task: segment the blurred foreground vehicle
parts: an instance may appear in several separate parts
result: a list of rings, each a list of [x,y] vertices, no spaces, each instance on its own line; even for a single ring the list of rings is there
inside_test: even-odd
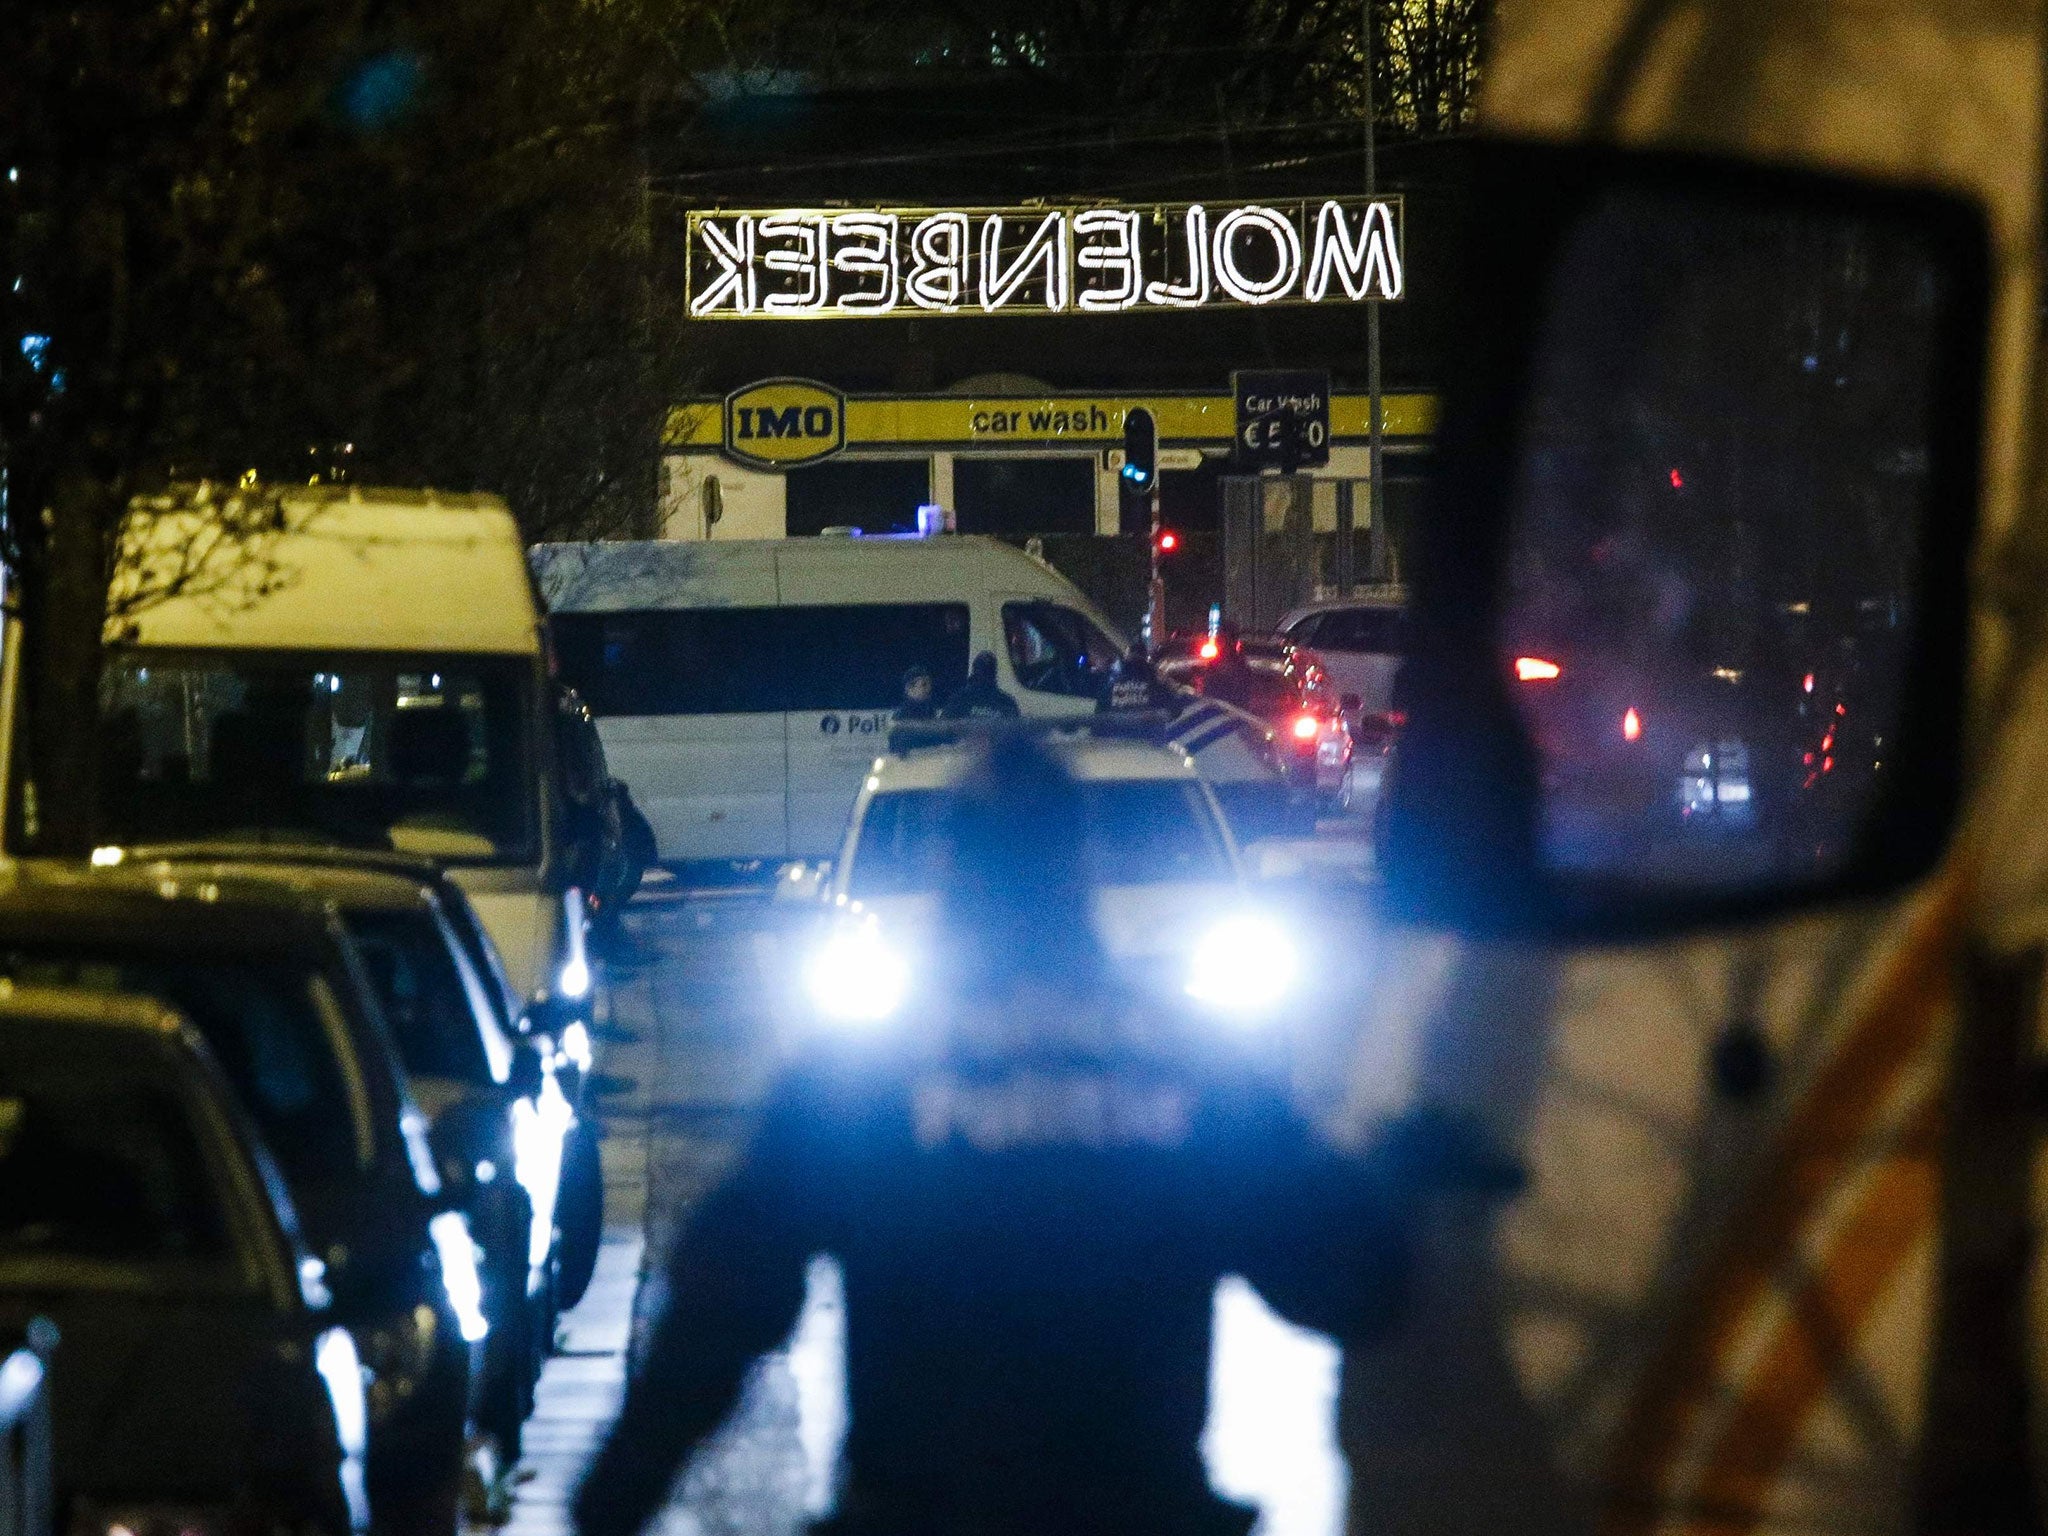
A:
[[[335,1536],[366,1530],[364,1384],[352,1335],[337,1323],[323,1263],[303,1245],[292,1203],[253,1126],[195,1030],[162,1002],[122,992],[7,988],[0,998],[0,1336],[17,1333],[33,1316],[54,1318],[61,1337],[61,1368],[53,1369],[55,1530],[75,1536],[254,1536],[280,1531]]]
[[[0,895],[0,975],[16,984],[150,995],[179,1010],[204,1040],[277,1161],[333,1300],[332,1321],[347,1330],[364,1369],[368,1400],[367,1480],[372,1513],[381,1530],[446,1533],[456,1521],[464,1467],[472,1347],[487,1334],[475,1248],[454,1192],[444,1189],[421,1113],[412,1102],[357,949],[331,907],[266,883],[159,864],[137,879],[122,871],[25,876]]]
[[[496,498],[408,491],[304,489],[246,494],[277,496],[279,529],[259,553],[227,551],[226,592],[201,583],[147,606],[110,640],[103,684],[103,751],[93,836],[105,848],[315,850],[407,853],[445,866],[470,894],[522,999],[557,1027],[588,1018],[594,977],[583,956],[584,900],[571,881],[569,830],[560,824],[561,776],[539,614],[514,521]],[[112,587],[139,582],[152,561],[182,559],[206,514],[140,507]]]
[[[1266,1018],[1286,1006],[1300,978],[1298,944],[1249,887],[1234,837],[1186,751],[1163,743],[1164,722],[1102,720],[1070,730],[1041,728],[1047,747],[1076,782],[1084,814],[1095,929],[1127,983],[1178,1006],[1193,998],[1233,1017]],[[840,919],[806,980],[813,1002],[828,1015],[859,1019],[874,1010],[891,1011],[890,991],[941,961],[924,948],[934,928],[949,818],[987,728],[963,722],[957,725],[901,725],[892,733],[893,752],[875,762],[855,804],[837,863],[823,894]]]

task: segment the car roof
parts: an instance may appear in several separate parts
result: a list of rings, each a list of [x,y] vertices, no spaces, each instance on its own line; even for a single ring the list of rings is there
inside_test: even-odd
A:
[[[18,866],[0,892],[0,936],[19,938],[106,939],[254,954],[288,953],[324,956],[335,938],[330,905],[290,886],[221,872],[215,867],[162,862],[108,869],[38,861]]]
[[[240,884],[251,882],[276,884],[303,896],[330,901],[346,910],[411,911],[435,900],[431,877],[372,864],[302,862],[280,858],[234,859],[152,860],[138,868],[186,879],[200,877]]]
[[[0,977],[0,1027],[10,1028],[39,1022],[54,1027],[74,1027],[130,1032],[138,1036],[175,1040],[185,1038],[186,1022],[175,1009],[151,996],[56,986],[23,986]]]
[[[1140,780],[1188,782],[1199,778],[1190,757],[1178,748],[1129,739],[1047,736],[1046,744],[1076,779],[1085,782]],[[945,789],[957,786],[970,770],[974,757],[972,746],[952,743],[881,756],[870,771],[876,793],[909,790]]]
[[[1340,599],[1332,599],[1304,604],[1289,610],[1281,619],[1275,628],[1283,627],[1305,617],[1326,612],[1363,610],[1389,612],[1401,612],[1409,605],[1404,597],[1382,594]]]

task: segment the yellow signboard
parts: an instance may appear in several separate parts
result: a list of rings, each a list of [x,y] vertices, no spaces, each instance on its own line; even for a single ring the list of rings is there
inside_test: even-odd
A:
[[[770,379],[737,390],[725,399],[723,413],[723,447],[729,455],[743,462],[769,468],[783,468],[815,461],[835,453],[847,443],[847,402],[839,392],[823,384],[797,379]]]
[[[841,396],[826,386],[795,380],[770,380],[736,392],[724,401],[691,402],[671,410],[664,439],[670,449],[720,449],[742,462],[775,468],[805,463],[837,451],[924,449],[948,451],[1017,447],[1098,449],[1122,446],[1125,413],[1140,406],[1153,413],[1161,444],[1228,449],[1234,440],[1234,402],[1231,394],[984,396]],[[1436,396],[1402,393],[1383,396],[1383,430],[1392,439],[1426,437],[1435,430]],[[1368,434],[1368,396],[1339,393],[1331,401],[1331,431],[1335,442],[1364,443]]]

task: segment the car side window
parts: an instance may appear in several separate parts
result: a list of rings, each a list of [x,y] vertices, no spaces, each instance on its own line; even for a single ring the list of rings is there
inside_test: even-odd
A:
[[[1072,697],[1099,698],[1119,653],[1116,644],[1087,617],[1074,609],[1050,602],[1017,602],[1004,604],[1002,612],[1005,640],[1012,668],[1020,686],[1031,691]]]

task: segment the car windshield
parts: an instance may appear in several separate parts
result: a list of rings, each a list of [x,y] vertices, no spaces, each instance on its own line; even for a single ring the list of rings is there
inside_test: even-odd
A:
[[[529,857],[536,834],[536,797],[529,758],[530,667],[521,661],[470,656],[300,655],[128,651],[111,658],[104,677],[97,839],[118,844],[197,842],[300,844],[403,851],[460,863],[506,862]]]
[[[257,1123],[288,1180],[333,1180],[356,1173],[369,1147],[360,1073],[340,1055],[346,1049],[325,980],[312,964],[173,955],[141,947],[112,947],[15,940],[0,941],[0,976],[22,985],[71,987],[155,996],[177,1008],[199,1029],[230,1082]]]
[[[492,1080],[478,1019],[449,946],[430,912],[424,910],[365,910],[348,913],[346,920],[378,996],[406,1072],[418,1076],[441,1077],[486,1084]]]
[[[125,1061],[87,1041],[71,1040],[59,1054],[26,1059],[20,1051],[0,1049],[0,1288],[32,1287],[56,1265],[181,1268],[223,1259],[232,1251],[223,1190],[207,1159],[192,1111],[167,1082],[155,1080],[142,1062]]]
[[[1087,847],[1095,886],[1125,886],[1226,881],[1231,878],[1225,847],[1211,811],[1197,786],[1173,781],[1085,781],[1079,786],[1087,817]],[[861,822],[848,886],[853,895],[868,897],[930,891],[939,884],[947,821],[956,799],[950,790],[909,790],[875,794]]]

